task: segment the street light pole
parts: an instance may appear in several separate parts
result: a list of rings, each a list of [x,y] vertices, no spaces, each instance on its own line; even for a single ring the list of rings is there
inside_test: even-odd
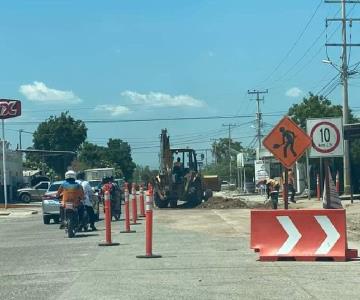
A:
[[[347,24],[346,15],[346,1],[342,0],[342,39],[343,43],[342,48],[342,64],[341,73],[342,77],[343,89],[343,124],[348,124],[349,109],[348,106],[348,76],[347,53],[347,45],[346,28]],[[350,184],[351,180],[350,175],[349,149],[349,144],[348,140],[344,140],[344,155],[343,159],[344,177],[344,194],[350,194]]]
[[[342,43],[325,43],[326,47],[330,46],[341,47],[342,49],[342,64],[339,68],[333,64],[329,58],[322,62],[329,63],[339,71],[341,75],[341,79],[343,87],[343,106],[342,110],[343,124],[345,125],[349,123],[348,91],[348,81],[349,75],[351,75],[355,72],[349,72],[348,67],[347,47],[356,47],[360,46],[360,44],[356,43],[347,43],[347,22],[350,22],[350,27],[354,21],[359,22],[360,20],[359,18],[346,18],[346,3],[360,4],[360,0],[325,0],[325,3],[341,3],[341,8],[342,14],[341,18],[334,18],[326,19],[326,27],[329,22],[341,22],[342,26]],[[350,194],[351,180],[350,168],[350,164],[349,141],[345,139],[344,144],[343,166],[344,174],[344,194]]]

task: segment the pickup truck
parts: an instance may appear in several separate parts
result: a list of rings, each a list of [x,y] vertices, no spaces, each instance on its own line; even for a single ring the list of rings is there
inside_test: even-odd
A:
[[[50,185],[50,181],[42,181],[32,187],[19,189],[17,191],[18,196],[18,200],[22,202],[28,203],[34,200],[42,201],[42,197],[48,189]]]

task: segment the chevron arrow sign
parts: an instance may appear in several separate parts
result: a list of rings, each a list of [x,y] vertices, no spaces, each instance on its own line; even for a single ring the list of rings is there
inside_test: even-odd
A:
[[[260,260],[276,260],[282,257],[291,257],[297,260],[314,260],[318,258],[329,257],[335,260],[346,260],[347,247],[346,234],[346,219],[345,210],[341,209],[335,209],[331,210],[251,210],[251,248],[260,253]]]

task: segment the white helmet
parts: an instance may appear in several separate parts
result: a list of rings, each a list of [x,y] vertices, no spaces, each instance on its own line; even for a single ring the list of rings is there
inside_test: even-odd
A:
[[[72,170],[70,170],[66,172],[65,175],[65,179],[71,179],[69,178],[76,179],[76,172]]]

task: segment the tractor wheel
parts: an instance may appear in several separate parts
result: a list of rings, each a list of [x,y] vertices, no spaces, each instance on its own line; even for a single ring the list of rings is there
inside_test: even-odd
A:
[[[155,205],[159,208],[167,208],[169,204],[169,200],[170,199],[166,198],[163,200],[162,201],[157,193],[154,193],[154,199]]]
[[[191,203],[194,207],[200,205],[202,202],[203,194],[201,186],[201,184],[196,184],[195,188],[195,192],[192,194],[191,199]]]
[[[213,195],[213,193],[211,189],[207,189],[204,194],[204,199],[205,201],[209,200],[209,197],[210,199]]]
[[[177,198],[171,198],[170,201],[170,207],[173,208],[177,208]]]

